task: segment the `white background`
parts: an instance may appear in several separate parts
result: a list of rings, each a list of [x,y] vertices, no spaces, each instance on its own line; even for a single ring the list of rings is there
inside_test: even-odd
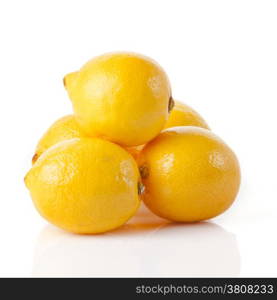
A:
[[[264,0],[200,1],[169,0],[109,1],[11,1],[0,2],[0,90],[1,112],[0,183],[1,189],[0,212],[0,276],[277,276],[277,188],[276,104],[277,93],[277,2]],[[75,70],[93,56],[115,50],[128,50],[143,53],[157,60],[166,70],[171,81],[174,97],[189,104],[201,113],[215,133],[221,136],[237,153],[242,169],[242,183],[240,193],[235,203],[228,212],[209,222],[192,225],[173,225],[154,217],[144,209],[128,224],[115,232],[96,236],[77,236],[65,233],[49,225],[36,213],[22,179],[31,165],[30,161],[37,141],[50,124],[56,119],[71,112],[71,106],[62,84],[62,78],[68,72]]]

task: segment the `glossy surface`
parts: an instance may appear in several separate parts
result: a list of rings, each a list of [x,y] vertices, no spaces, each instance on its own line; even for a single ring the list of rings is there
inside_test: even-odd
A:
[[[119,146],[106,141],[95,138],[77,138],[59,143],[45,151],[36,162],[25,178],[25,182],[30,191],[34,204],[42,216],[55,225],[69,231],[87,234],[104,232],[118,227],[125,223],[136,211],[139,205],[138,191],[139,173],[135,162],[131,155]]]
[[[142,206],[134,218],[121,228],[103,235],[91,236],[83,236],[71,235],[60,231],[49,225],[45,226],[40,232],[37,237],[33,255],[32,276],[38,277],[43,276],[77,276],[108,277],[149,276],[170,277],[175,276],[180,277],[193,276],[238,276],[241,269],[241,261],[237,238],[235,234],[212,222],[204,222],[193,224],[181,224],[171,223],[154,215]]]
[[[174,100],[175,105],[169,115],[169,117],[166,123],[164,128],[169,128],[179,126],[194,126],[201,127],[206,129],[210,129],[208,125],[201,115],[189,106],[185,104],[178,101]]]
[[[36,147],[35,153],[32,158],[32,163],[35,163],[36,161],[43,152],[52,146],[62,141],[74,138],[86,138],[87,136],[83,130],[80,127],[74,115],[68,115],[59,119],[53,123],[43,135],[39,141]],[[124,148],[133,156],[135,160],[138,158],[139,153],[143,146],[136,146],[134,147],[128,147]],[[70,74],[71,78],[71,72]]]
[[[143,170],[142,176],[144,184],[146,188],[143,198],[147,206],[154,212],[160,216],[171,220],[183,222],[191,222],[209,219],[214,217],[225,211],[234,201],[238,191],[240,183],[240,173],[239,164],[235,155],[229,147],[218,137],[208,130],[197,127],[175,127],[166,130],[144,147],[140,155],[139,161],[140,169]]]
[[[75,77],[75,80],[66,80],[67,76],[65,77],[66,87],[79,123],[88,135],[101,137],[120,144],[124,146],[134,146],[144,144],[156,136],[163,127],[168,117],[168,109],[171,92],[169,81],[163,69],[155,62],[147,57],[138,54],[130,53],[120,52],[118,53],[111,53],[99,56],[91,60],[83,66]]]
[[[206,129],[210,129],[206,122],[200,115],[200,114],[193,109],[187,105],[182,103],[175,100],[174,101],[174,106],[165,125],[164,129],[165,129],[178,126],[194,126],[201,127]],[[139,156],[139,154],[142,149],[144,145],[140,145],[140,146],[129,147],[125,149],[131,153],[133,157],[137,160]]]
[[[44,134],[37,144],[35,152],[32,161],[34,163],[42,153],[50,147],[54,145],[59,142],[70,139],[84,137],[85,135],[78,124],[74,115],[68,115],[59,119],[52,124]]]

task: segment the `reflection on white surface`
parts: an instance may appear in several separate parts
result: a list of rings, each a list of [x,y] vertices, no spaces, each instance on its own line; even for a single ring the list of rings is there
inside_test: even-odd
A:
[[[57,229],[49,225],[45,227],[39,235],[34,257],[33,276],[55,276],[126,277],[149,277],[153,276],[170,277],[178,276],[183,277],[238,276],[240,272],[240,259],[238,247],[235,235],[225,230],[220,226],[210,222],[204,222],[190,225],[169,223],[159,218],[154,216],[142,207],[139,213],[130,223],[115,231],[103,235],[85,236],[72,235]]]

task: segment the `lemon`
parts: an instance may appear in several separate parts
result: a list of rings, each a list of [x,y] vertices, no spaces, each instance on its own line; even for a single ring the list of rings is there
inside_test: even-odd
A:
[[[50,222],[59,227],[71,232],[83,234],[89,234],[105,232],[119,227],[134,215],[140,203],[139,192],[141,188],[139,171],[133,157],[126,151],[119,146],[110,142],[96,138],[77,138],[61,142],[51,147],[40,156],[26,176],[25,181],[35,205],[40,214]]]
[[[85,135],[81,129],[74,115],[68,115],[59,119],[52,124],[44,134],[39,141],[36,147],[35,153],[32,159],[32,163],[34,163],[42,153],[50,147],[54,145],[59,142],[70,139],[75,138],[81,137],[85,137]]]
[[[65,86],[72,101],[74,111],[81,128],[90,136],[100,137],[117,143],[123,146],[135,146],[144,144],[156,136],[163,128],[167,120],[169,111],[173,105],[170,84],[167,76],[163,69],[155,62],[149,58],[138,54],[125,52],[119,52],[101,55],[95,58],[86,63],[78,72],[73,72],[64,77]]]
[[[165,128],[169,128],[179,126],[192,126],[201,127],[207,129],[209,129],[209,127],[205,120],[201,117],[201,115],[189,106],[183,103],[174,100],[175,104],[164,127]]]
[[[173,127],[164,131],[144,147],[140,154],[139,162],[142,179],[146,189],[143,195],[143,199],[145,203],[153,212],[162,217],[174,221],[191,222],[209,219],[218,215],[225,211],[234,201],[238,191],[240,183],[240,170],[238,161],[234,153],[223,141],[210,131],[199,127],[187,126],[181,127]]]

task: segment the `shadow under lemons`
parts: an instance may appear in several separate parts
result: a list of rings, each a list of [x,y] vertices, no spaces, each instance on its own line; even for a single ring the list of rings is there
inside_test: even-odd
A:
[[[154,232],[159,229],[170,224],[170,222],[157,216],[154,214],[142,203],[137,213],[131,220],[121,227],[111,232],[105,234],[118,236],[119,235],[123,236],[132,235],[132,236],[137,235],[143,235],[145,234]]]
[[[48,225],[43,229],[39,235],[34,255],[33,276],[90,277],[149,277],[153,276],[170,277],[178,276],[183,277],[238,276],[240,271],[240,259],[238,247],[235,235],[228,232],[218,225],[210,222],[206,222],[191,224],[180,224],[170,223],[160,218],[155,216],[142,206],[137,215],[129,223],[114,231],[102,235],[80,236],[67,233]]]

